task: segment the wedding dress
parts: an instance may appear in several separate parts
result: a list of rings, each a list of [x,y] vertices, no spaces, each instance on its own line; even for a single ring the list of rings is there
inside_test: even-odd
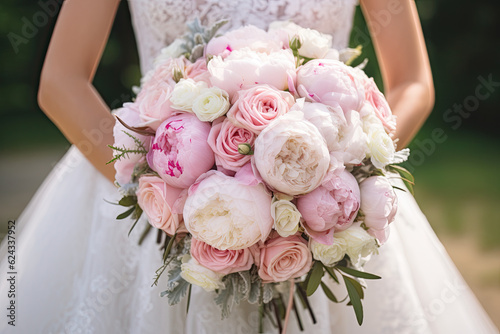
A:
[[[257,333],[258,312],[255,306],[246,304],[238,305],[228,320],[220,321],[220,309],[212,302],[213,296],[194,286],[189,311],[186,315],[186,300],[172,307],[159,294],[166,283],[163,279],[156,287],[151,287],[155,271],[161,264],[161,253],[152,232],[140,247],[136,244],[142,226],[137,226],[131,236],[127,237],[131,222],[114,220],[123,209],[106,201],[115,202],[120,198],[116,188],[93,168],[73,146],[47,178],[16,223],[16,327],[9,326],[4,314],[0,323],[0,333],[135,333]],[[366,270],[382,276],[381,280],[368,282],[364,303],[365,313],[363,326],[358,327],[351,307],[332,303],[319,291],[310,298],[318,323],[313,325],[308,314],[299,307],[307,333],[499,333],[463,280],[410,194],[399,192],[399,211],[388,242],[368,264]],[[249,23],[265,29],[271,21],[290,19],[303,26],[314,28],[333,35],[334,47],[344,48],[348,41],[356,0],[267,0],[130,0],[129,4],[137,38],[143,74],[152,67],[152,61],[161,48],[183,33],[186,22],[198,16],[205,25],[221,18],[231,18],[230,28]],[[8,269],[6,241],[0,248],[1,264],[0,306],[7,314],[9,284],[5,284]],[[300,333],[293,314],[288,333]],[[278,332],[265,322],[266,333]],[[345,294],[337,287],[337,297]]]

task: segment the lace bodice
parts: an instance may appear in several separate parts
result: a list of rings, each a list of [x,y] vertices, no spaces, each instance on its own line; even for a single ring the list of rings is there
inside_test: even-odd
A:
[[[290,20],[302,26],[315,29],[333,35],[333,47],[342,48],[347,46],[353,20],[354,10],[357,0],[219,0],[130,0],[129,4],[132,16],[141,62],[142,74],[151,69],[153,60],[158,54],[161,49],[183,34],[186,28],[185,23],[199,17],[203,25],[207,25],[223,18],[228,18],[232,21],[222,29],[230,29],[244,25],[251,24],[264,29],[273,21],[280,20]]]

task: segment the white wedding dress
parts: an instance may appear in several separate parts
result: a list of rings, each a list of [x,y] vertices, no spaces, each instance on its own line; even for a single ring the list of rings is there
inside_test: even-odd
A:
[[[5,276],[9,273],[5,240],[0,249],[1,265],[0,306],[2,310],[0,333],[51,333],[55,334],[94,333],[110,334],[117,333],[257,333],[258,312],[254,305],[239,305],[228,320],[220,321],[220,309],[212,302],[213,296],[197,288],[193,288],[189,313],[186,315],[186,300],[173,307],[169,306],[166,299],[158,297],[166,281],[161,281],[158,287],[151,287],[155,271],[161,264],[161,254],[152,232],[140,247],[136,243],[143,226],[137,226],[131,236],[127,237],[131,222],[114,220],[123,208],[107,203],[119,199],[118,191],[87,162],[76,148],[72,147],[45,181],[18,220],[16,228],[16,327],[7,324],[8,289]],[[383,277],[380,281],[369,281],[364,302],[365,314],[363,327],[358,327],[351,307],[331,303],[319,290],[311,299],[318,323],[313,325],[308,314],[300,309],[307,333],[438,333],[499,333],[463,280],[411,195],[399,192],[399,211],[388,242],[365,268]],[[153,59],[162,47],[184,32],[185,23],[197,16],[206,24],[221,18],[231,18],[230,27],[252,24],[264,28],[272,21],[290,19],[299,24],[334,35],[334,47],[342,48],[347,46],[356,0],[189,0],[130,0],[130,5],[137,38],[143,73],[151,68]],[[289,333],[300,333],[293,315],[289,324]],[[278,332],[266,322],[266,333]],[[346,293],[337,288],[339,298]]]

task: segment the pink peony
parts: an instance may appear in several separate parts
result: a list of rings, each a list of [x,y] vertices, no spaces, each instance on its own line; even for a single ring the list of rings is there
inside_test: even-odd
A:
[[[248,248],[237,250],[220,250],[194,238],[191,238],[191,247],[190,251],[192,256],[202,265],[207,268],[218,273],[225,275],[236,272],[249,270],[254,263],[259,260],[259,247],[255,245]]]
[[[365,225],[369,228],[368,232],[379,240],[382,245],[388,237],[389,225],[394,219],[397,212],[397,208],[398,200],[393,188],[388,179],[382,176],[372,176],[360,183],[361,199],[361,209],[365,217],[364,220]]]
[[[245,155],[238,152],[238,145],[246,143],[253,147],[256,136],[250,131],[236,126],[225,117],[222,117],[213,122],[208,139],[208,143],[215,154],[215,160],[217,165],[227,170],[236,172],[244,165],[250,161],[252,155]]]
[[[115,178],[119,185],[123,185],[129,183],[136,164],[143,159],[143,155],[131,153],[121,159],[116,161],[114,165],[116,172]],[[122,131],[126,131],[141,141],[146,148],[149,147],[151,137],[140,135],[125,128],[120,122],[116,121],[113,131],[114,139],[114,146],[124,148],[134,149],[137,145],[132,138]],[[137,126],[141,121],[135,103],[125,103],[122,108],[118,109],[115,114],[116,115],[129,126]]]
[[[175,188],[168,185],[160,178],[156,176],[144,175],[139,178],[139,187],[137,193],[138,203],[148,218],[149,223],[153,226],[164,231],[171,236],[180,228],[180,218],[173,208],[177,205],[176,203],[182,191],[182,189]]]
[[[310,193],[299,198],[297,202],[297,206],[304,219],[304,226],[307,232],[318,242],[329,245],[333,243],[333,235],[334,231],[341,231],[351,226],[356,216],[360,206],[360,192],[357,181],[352,174],[344,170],[338,176],[332,173],[327,176],[327,180],[319,187],[314,190]]]
[[[273,224],[271,213],[271,196],[264,185],[259,183],[250,175],[240,178],[238,173],[235,178],[228,176],[218,171],[210,171],[201,176],[189,189],[189,194],[184,207],[183,215],[186,227],[194,237],[220,250],[238,250],[247,248],[259,242],[265,240],[271,231]],[[248,167],[241,170],[247,171]]]
[[[240,90],[234,95],[233,104],[226,116],[236,125],[247,129],[258,134],[272,121],[278,117],[286,114],[294,103],[294,98],[290,93],[278,90],[268,85],[258,85],[245,90]]]
[[[365,95],[363,86],[358,79],[354,69],[337,60],[327,59],[315,59],[298,68],[297,73],[297,91],[300,96],[305,98],[309,101],[314,101],[329,105],[333,107],[340,107],[345,112],[349,110],[360,110],[364,101]]]
[[[205,54],[207,55],[220,56],[220,55],[225,56],[229,55],[232,51],[239,50],[243,48],[248,48],[254,51],[268,53],[278,51],[282,48],[282,43],[276,36],[269,34],[265,31],[254,26],[249,25],[230,31],[219,37],[216,37],[210,40],[206,47]]]
[[[280,50],[269,54],[256,52],[247,48],[234,51],[224,59],[219,56],[215,56],[208,64],[208,69],[211,75],[210,82],[214,85],[228,92],[231,99],[236,92],[240,90],[245,89],[257,84],[267,84],[273,86],[279,90],[287,90],[290,81],[293,84],[295,80],[295,60],[291,50]]]
[[[159,174],[160,177],[171,186],[182,188],[188,188],[202,174],[211,169],[214,164],[214,155],[207,142],[207,140],[211,127],[209,123],[201,122],[194,114],[182,113],[169,118],[160,125],[157,131],[150,150],[147,155],[147,160],[150,167]]]
[[[266,241],[264,245],[261,247],[259,275],[262,279],[264,283],[277,282],[282,282],[290,279],[299,277],[305,274],[310,270],[312,263],[312,255],[308,248],[307,241],[298,234],[284,238],[278,235]]]
[[[199,58],[195,63],[191,64],[186,67],[186,73],[187,77],[192,79],[197,82],[202,81],[208,83],[206,84],[210,84],[210,74],[208,71],[206,64],[206,59],[204,58]]]
[[[365,74],[363,78],[364,80],[365,98],[367,103],[371,105],[375,114],[381,121],[384,128],[387,133],[391,134],[395,132],[396,128],[396,122],[389,105],[384,95],[378,88],[372,77],[368,78]]]

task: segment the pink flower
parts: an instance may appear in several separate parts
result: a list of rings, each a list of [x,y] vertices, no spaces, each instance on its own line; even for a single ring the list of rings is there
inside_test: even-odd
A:
[[[357,181],[352,174],[344,170],[338,176],[332,173],[327,176],[327,180],[319,187],[298,199],[297,206],[305,221],[304,226],[307,232],[317,241],[330,246],[333,242],[333,235],[334,231],[341,231],[351,226],[356,216],[360,206],[360,192]]]
[[[139,178],[139,187],[137,193],[138,203],[148,218],[149,223],[153,226],[164,231],[171,236],[180,228],[180,219],[173,209],[177,204],[176,203],[182,191],[182,189],[175,188],[168,185],[160,178],[155,176],[145,175]]]
[[[225,117],[222,117],[213,122],[208,139],[208,143],[215,154],[215,160],[217,165],[227,170],[230,170],[236,172],[251,159],[251,155],[245,155],[238,152],[238,145],[246,143],[250,145],[252,148],[256,137],[251,131],[236,126]]]
[[[121,159],[116,161],[114,165],[116,172],[115,178],[119,185],[123,185],[131,182],[131,177],[136,164],[144,158],[142,154],[135,154],[131,153]],[[120,122],[116,121],[113,131],[114,139],[114,146],[122,148],[134,149],[137,145],[132,138],[122,131],[126,131],[141,141],[146,148],[149,147],[151,137],[140,135],[125,128]],[[122,108],[116,111],[116,115],[129,126],[137,126],[140,122],[139,114],[134,103],[125,103]]]
[[[368,228],[368,232],[379,240],[382,245],[388,238],[389,225],[394,219],[397,212],[397,208],[398,200],[393,188],[389,181],[384,176],[372,176],[360,183],[361,199],[361,209],[365,217],[364,222]]]
[[[271,213],[271,196],[264,185],[255,181],[252,175],[247,175],[248,168],[244,168],[239,171],[245,171],[245,177],[240,177],[238,173],[233,177],[227,176],[221,172],[212,170],[204,174],[189,189],[189,196],[186,201],[183,212],[183,216],[186,227],[194,237],[220,250],[238,250],[247,248],[257,243],[265,240],[271,231],[273,224]]]
[[[260,249],[257,245],[252,246],[248,248],[237,250],[220,250],[194,238],[191,238],[191,254],[200,264],[209,269],[218,273],[225,275],[235,272],[249,270],[256,260],[258,261]]]
[[[258,135],[271,121],[278,117],[286,114],[294,103],[294,98],[290,93],[278,90],[268,85],[258,85],[246,90],[240,90],[234,97],[233,105],[226,115],[235,125],[248,129]]]
[[[188,188],[202,174],[211,169],[214,164],[214,155],[207,142],[207,140],[211,127],[209,123],[199,121],[195,114],[182,113],[169,118],[160,125],[157,131],[150,150],[147,155],[147,160],[150,167],[159,174],[160,177],[171,186],[182,188]]]
[[[206,63],[206,59],[204,58],[199,58],[195,63],[191,64],[186,67],[186,73],[187,77],[192,79],[197,82],[202,81],[208,83],[206,84],[210,84],[210,74],[207,69]]]
[[[292,278],[296,278],[305,274],[310,270],[312,263],[312,255],[308,248],[307,241],[297,234],[285,238],[277,236],[266,241],[264,245],[261,247],[259,275],[265,283],[286,281]]]
[[[254,51],[268,53],[278,51],[282,48],[282,43],[276,36],[269,34],[265,31],[254,26],[249,25],[228,32],[221,36],[211,39],[209,43],[207,44],[205,52],[206,55],[223,56],[230,54],[233,50],[239,50],[243,48],[248,48]]]
[[[396,122],[389,105],[384,95],[381,93],[373,79],[374,78],[368,78],[365,74],[363,78],[364,80],[365,98],[367,103],[371,105],[375,114],[381,121],[384,128],[386,132],[390,134],[395,132],[396,128]]]
[[[352,68],[337,60],[327,59],[314,59],[302,66],[297,71],[297,91],[300,96],[305,98],[309,101],[314,101],[329,105],[333,107],[340,107],[345,112],[351,110],[359,111],[364,101],[365,95],[363,86],[359,81]]]
[[[295,80],[295,60],[291,50],[280,50],[269,54],[256,52],[247,48],[231,52],[225,59],[219,56],[215,56],[208,64],[208,70],[211,75],[210,82],[214,85],[228,92],[231,99],[237,91],[248,88],[256,84],[267,84],[273,86],[279,90],[287,90],[290,81],[292,87]]]

